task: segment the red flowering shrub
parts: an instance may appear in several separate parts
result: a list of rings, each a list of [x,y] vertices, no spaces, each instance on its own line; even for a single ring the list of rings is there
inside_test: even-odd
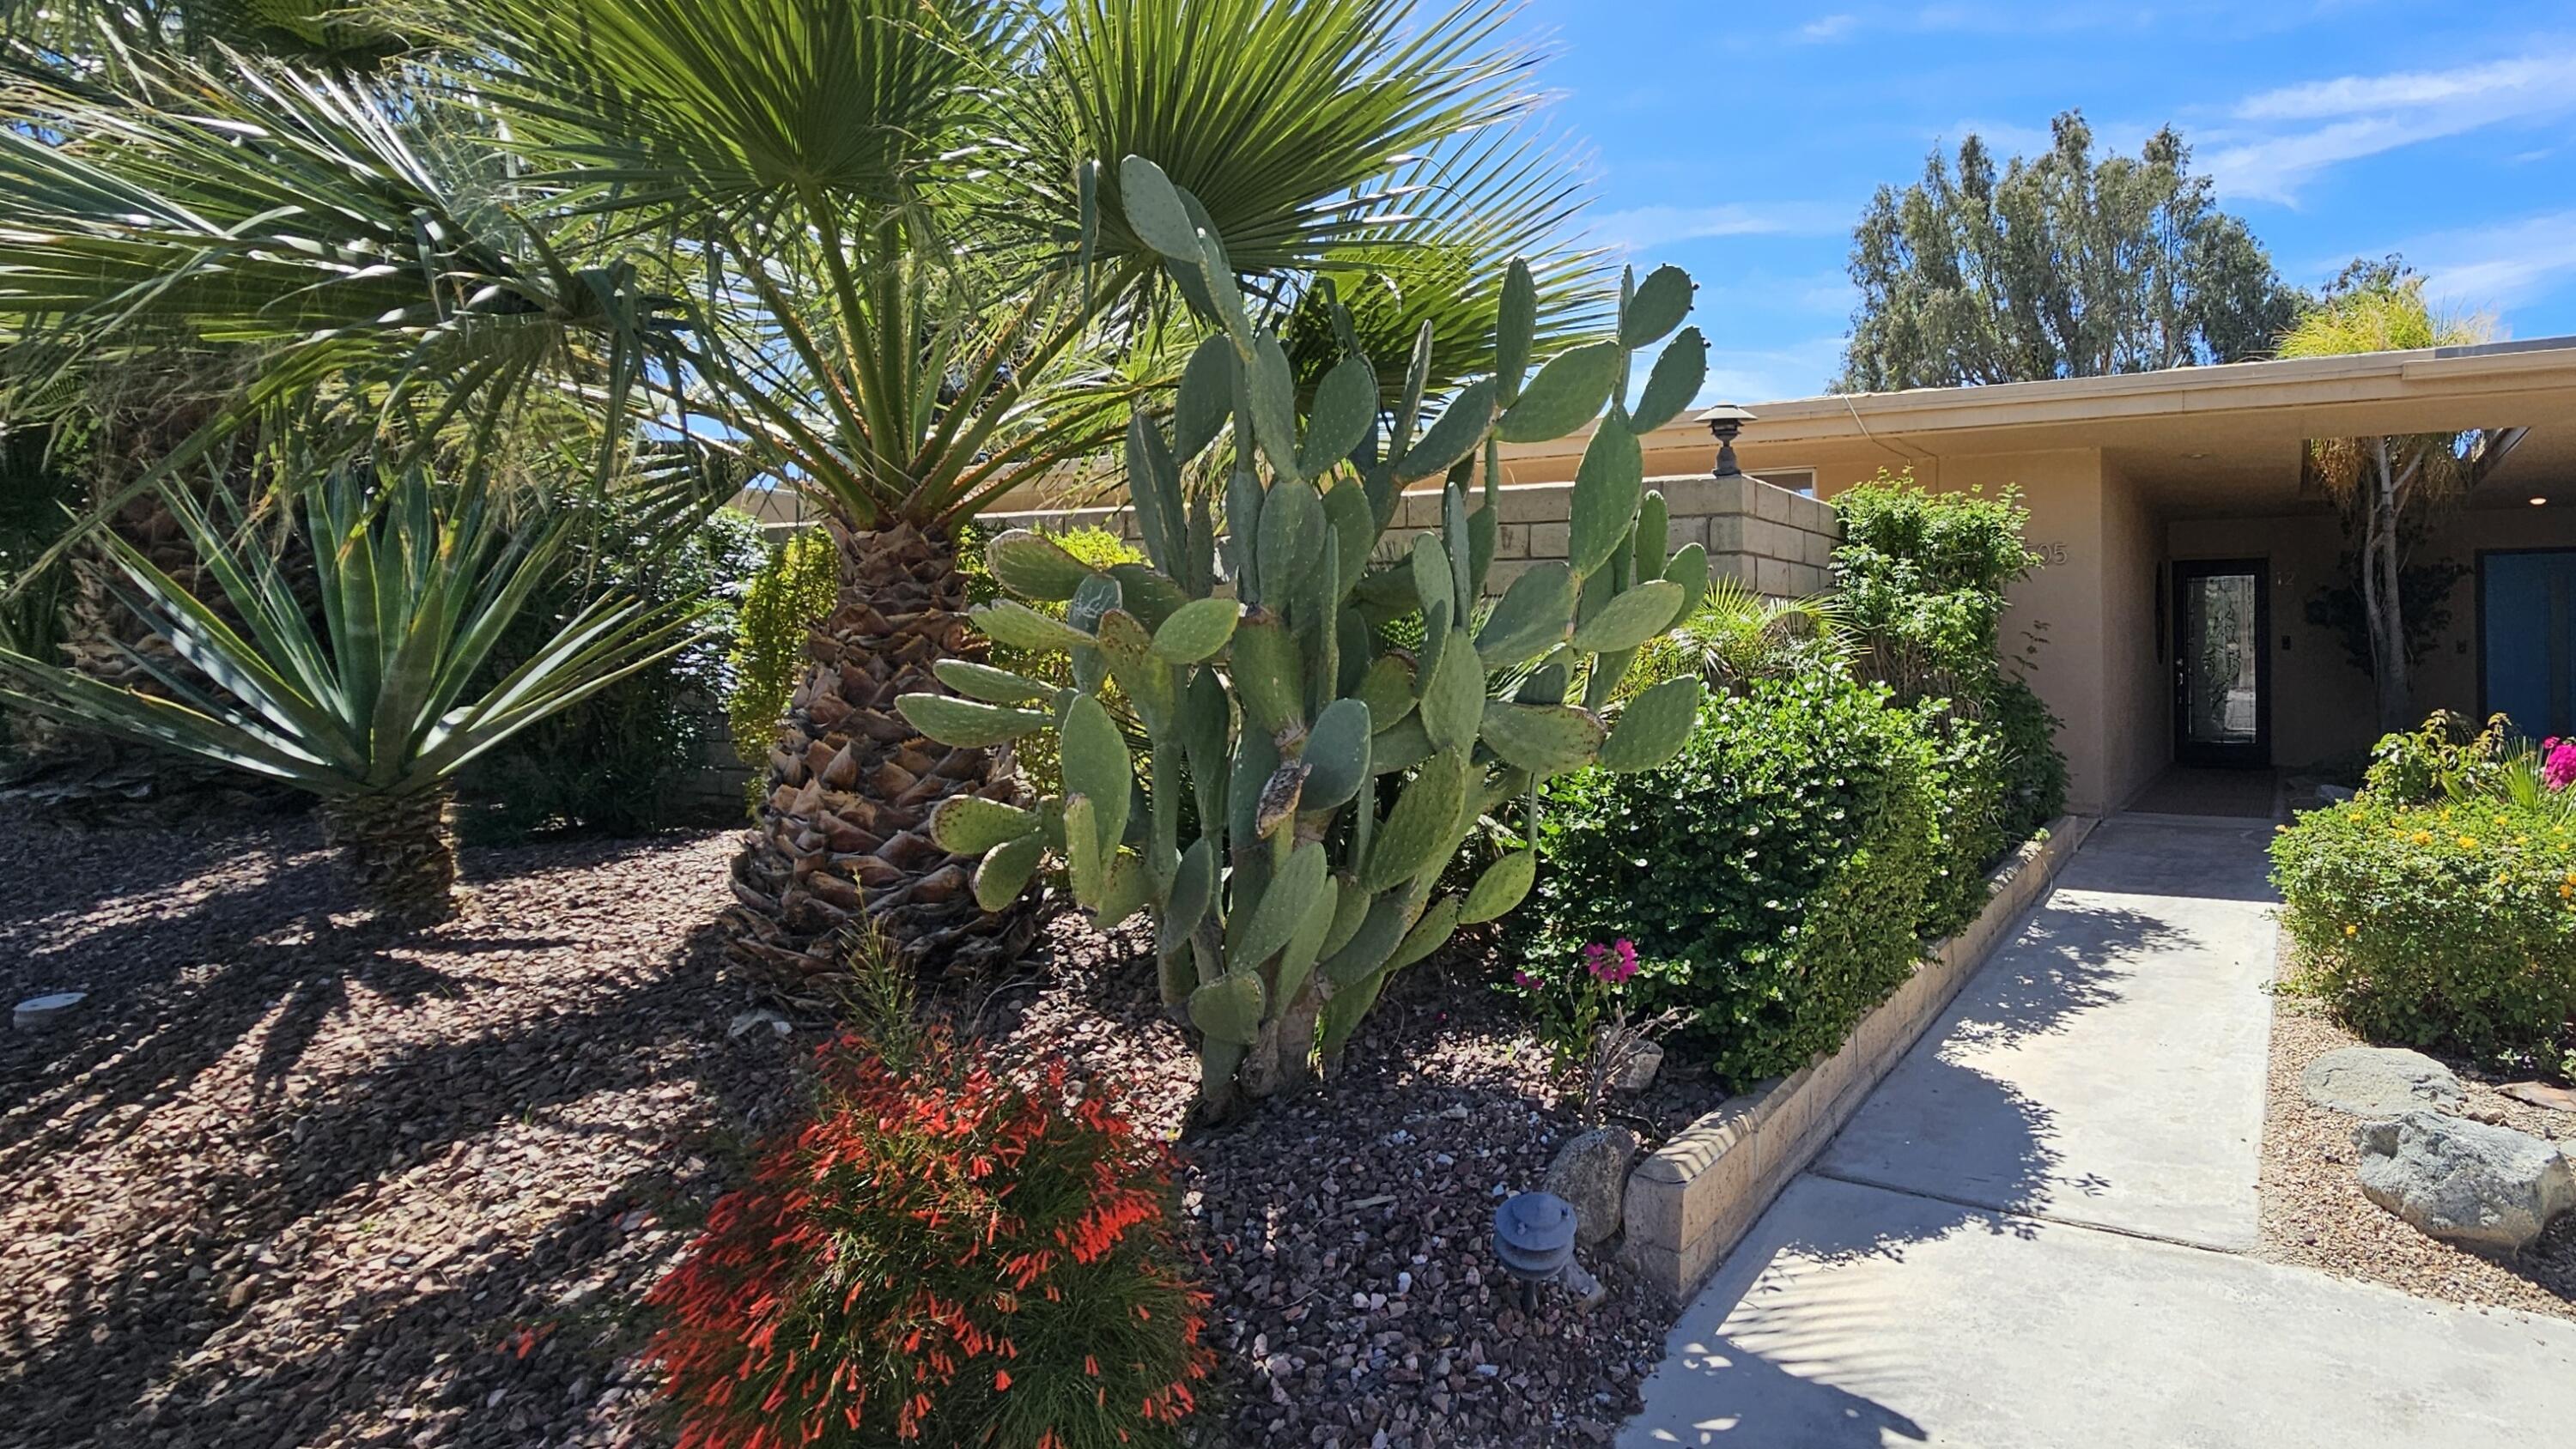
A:
[[[1170,1213],[1170,1159],[1159,1145],[1142,1139],[1097,1090],[1070,1101],[1060,1063],[1035,1090],[1000,1081],[968,1051],[933,1037],[901,1075],[853,1040],[823,1049],[820,1102],[813,1121],[763,1154],[750,1185],[721,1199],[683,1262],[649,1297],[671,1319],[650,1350],[682,1415],[682,1449],[782,1449],[786,1446],[989,1445],[999,1449],[1086,1449],[1093,1445],[1170,1443],[1214,1357],[1201,1341],[1207,1298],[1184,1277]]]

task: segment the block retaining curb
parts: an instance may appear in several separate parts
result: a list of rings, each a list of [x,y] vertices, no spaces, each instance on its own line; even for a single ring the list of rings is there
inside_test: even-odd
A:
[[[2043,837],[2026,843],[1989,875],[1989,903],[1965,929],[1933,945],[1908,981],[1862,1018],[1840,1048],[1793,1073],[1731,1098],[1681,1131],[1631,1171],[1624,1202],[1625,1258],[1661,1292],[1680,1300],[1693,1294],[1793,1177],[1807,1165],[1932,1023],[2047,889],[2096,823],[2092,817],[2068,815],[2052,820]]]

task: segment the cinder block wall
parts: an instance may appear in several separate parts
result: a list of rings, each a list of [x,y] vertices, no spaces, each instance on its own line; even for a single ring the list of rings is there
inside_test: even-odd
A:
[[[1691,475],[1648,480],[1648,486],[1663,491],[1668,505],[1670,548],[1696,541],[1708,549],[1713,576],[1732,576],[1763,595],[1794,598],[1823,592],[1830,586],[1830,554],[1840,534],[1832,509],[1822,501],[1745,476],[1725,479]],[[1568,557],[1571,483],[1505,485],[1499,490],[1496,556],[1486,584],[1489,592],[1499,592],[1535,562]],[[1126,507],[985,514],[982,522],[995,528],[1043,526],[1051,530],[1096,525],[1132,540],[1139,537],[1132,511]],[[1406,493],[1381,549],[1392,558],[1412,533],[1437,528],[1441,496],[1435,491]]]

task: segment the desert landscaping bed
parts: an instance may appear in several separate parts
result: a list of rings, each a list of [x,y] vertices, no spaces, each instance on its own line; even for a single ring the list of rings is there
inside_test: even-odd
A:
[[[2309,1002],[2284,993],[2275,1002],[2261,1168],[2261,1230],[2265,1257],[2383,1284],[2417,1295],[2470,1307],[2507,1308],[2576,1319],[2576,1213],[2564,1215],[2518,1260],[2483,1256],[2428,1236],[2365,1197],[2358,1179],[2353,1116],[2308,1102],[2300,1081],[2307,1064],[2327,1052],[2365,1044]],[[2497,1091],[2501,1080],[2450,1059],[2466,1097],[2455,1113],[2563,1143],[2576,1142],[2576,1114],[2528,1104]]]
[[[21,819],[0,824],[0,974],[13,999],[66,988],[89,996],[57,1025],[0,1037],[0,1172],[12,1186],[0,1208],[0,1445],[661,1444],[672,1432],[635,1357],[649,1326],[635,1308],[759,1134],[800,1103],[798,1079],[821,1022],[782,1034],[723,963],[714,930],[731,832],[525,846],[476,854],[473,907],[460,921],[396,943],[340,921],[317,835],[297,816],[231,818],[184,830],[95,829]],[[1495,1192],[1536,1186],[1568,1126],[1531,1041],[1484,986],[1496,964],[1470,953],[1411,972],[1353,1044],[1342,1083],[1186,1145],[1179,1187],[1208,1266],[1226,1442],[1360,1446],[1606,1443],[1660,1351],[1670,1312],[1603,1252],[1590,1254],[1611,1295],[1588,1313],[1557,1294],[1531,1316],[1486,1246]],[[1127,947],[1064,920],[1019,978],[944,991],[931,1003],[1025,1061],[1059,1055],[1083,1077],[1118,1082],[1156,1130],[1177,1126],[1196,1063]],[[1678,1072],[1636,1115],[1686,1121],[1703,1085]]]

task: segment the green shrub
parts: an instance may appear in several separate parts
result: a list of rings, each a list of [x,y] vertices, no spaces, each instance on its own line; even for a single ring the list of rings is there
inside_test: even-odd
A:
[[[741,598],[765,553],[757,520],[723,508],[682,539],[667,541],[612,513],[565,552],[563,566],[506,633],[489,668],[505,673],[551,640],[562,621],[603,596],[634,596],[656,605],[674,600],[709,601],[714,605],[700,623],[707,637],[516,736],[472,768],[465,790],[477,807],[465,817],[472,838],[490,840],[566,826],[612,834],[639,834],[674,824],[686,815],[671,786],[702,763],[708,723],[728,684],[726,655]]]
[[[1552,785],[1539,841],[1543,869],[1523,918],[1536,974],[1563,977],[1586,944],[1628,937],[1645,964],[1631,988],[1639,1013],[1677,1006],[1693,1013],[1692,1035],[1722,1076],[1739,1083],[1791,1071],[1840,1042],[1860,1016],[1904,981],[1920,954],[1918,931],[1938,866],[1934,786],[1940,767],[1918,712],[1890,707],[1889,691],[1830,670],[1752,683],[1743,694],[1713,696],[1682,755],[1665,767],[1631,776],[1584,770]]]
[[[838,594],[839,551],[828,528],[798,530],[770,549],[766,560],[748,581],[737,618],[728,660],[731,676],[724,702],[733,746],[739,758],[753,769],[747,806],[755,809],[767,786],[768,757],[808,659],[807,646],[811,630],[833,607]]]
[[[1145,555],[1115,532],[1086,525],[1059,532],[1037,530],[1094,570],[1145,561]],[[1074,684],[1069,657],[1061,653],[1017,648],[995,642],[990,647],[988,662],[994,667],[1062,688]],[[1019,738],[1012,746],[1021,772],[1040,796],[1062,792],[1056,739],[1050,731],[1039,731]],[[967,593],[969,604],[988,604],[1004,594],[986,567],[982,525],[970,525],[960,531],[960,557],[968,582]],[[1103,696],[1134,748],[1144,749],[1144,736],[1113,682],[1105,686]],[[1067,607],[1063,602],[1020,601],[1052,617],[1063,619]]]
[[[1938,839],[1934,876],[1926,889],[1920,931],[1927,938],[1950,935],[1971,922],[1987,901],[1987,872],[2021,836],[2008,833],[2012,787],[2005,768],[2005,742],[1991,723],[1957,713],[1938,700],[1917,705],[1918,727],[1932,744],[1934,764],[1929,779]]]
[[[1903,702],[1944,694],[1968,708],[1983,704],[2001,677],[2000,624],[2008,585],[2026,576],[2038,559],[2021,541],[2028,514],[2013,488],[1991,498],[1978,491],[1938,492],[1924,488],[1907,473],[1881,473],[1832,499],[1845,538],[1834,552],[1840,610],[1864,651],[1866,675],[1889,682]]]
[[[2298,949],[2296,985],[2321,996],[2352,1029],[2375,1041],[2453,1048],[2484,1060],[2506,1057],[2557,1066],[2550,1053],[2576,1048],[2570,1033],[2576,1006],[2576,828],[2554,802],[2523,804],[2503,797],[2422,805],[2384,797],[2374,788],[2350,802],[2304,815],[2273,842],[2274,881],[2285,902],[2281,920]]]
[[[2000,740],[2004,788],[2004,848],[2023,842],[2064,810],[2068,781],[2066,760],[2054,743],[2061,722],[2023,679],[2007,676],[1998,681],[1984,704],[1985,722]]]

